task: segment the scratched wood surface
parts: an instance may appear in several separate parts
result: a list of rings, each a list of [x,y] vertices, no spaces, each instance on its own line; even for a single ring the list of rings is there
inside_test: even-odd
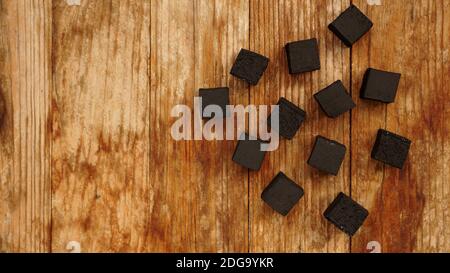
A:
[[[0,105],[3,118],[0,124],[0,252],[45,252],[50,250],[51,236],[50,230],[51,214],[51,188],[50,165],[51,129],[51,96],[52,84],[51,61],[52,5],[51,1],[25,0],[17,1],[0,1],[0,99]]]
[[[352,114],[352,196],[363,203],[371,212],[364,229],[353,238],[352,251],[364,251],[368,241],[376,240],[382,244],[382,251],[391,252],[450,252],[450,216],[448,209],[450,202],[450,178],[448,169],[450,165],[450,142],[449,137],[450,119],[450,68],[449,61],[450,39],[450,1],[383,1],[387,6],[367,6],[364,1],[360,0],[355,2],[374,20],[374,27],[367,38],[353,48],[352,64],[353,94],[359,106]],[[386,106],[357,99],[363,73],[368,66],[402,73],[401,83],[395,103]],[[413,142],[408,159],[402,172],[369,159],[369,153],[378,128],[385,128],[410,138]]]
[[[349,146],[349,130],[350,122],[348,113],[334,120],[326,118],[313,98],[313,94],[340,78],[345,85],[349,86],[350,57],[349,52],[327,28],[327,24],[349,5],[349,1],[256,1],[251,1],[250,42],[251,49],[270,57],[271,63],[260,84],[250,90],[251,103],[257,105],[269,105],[276,104],[280,96],[285,97],[299,106],[307,112],[306,122],[293,140],[281,140],[279,149],[275,152],[268,154],[261,171],[250,173],[250,250],[258,252],[349,252],[349,239],[333,227],[323,218],[322,213],[340,191],[349,193],[349,155],[347,154],[338,177],[325,175],[309,167],[306,162],[315,140],[315,136],[319,134]],[[282,171],[301,185],[306,193],[297,206],[285,218],[260,201],[260,195],[262,191],[279,171]],[[301,75],[289,76],[284,48],[286,42],[308,39],[318,37],[321,61],[321,70]]]
[[[68,241],[78,241],[84,251],[141,251],[146,249],[151,200],[149,152],[150,148],[149,133],[149,79],[148,74],[150,50],[150,5],[146,0],[133,3],[117,0],[113,1],[82,1],[81,6],[68,6],[65,1],[53,1],[53,72],[54,88],[52,95],[52,251],[63,251]]]
[[[258,0],[147,0],[131,1],[109,0],[81,0],[79,5],[70,5],[64,0],[0,0],[0,179],[0,252],[65,252],[68,241],[79,241],[83,252],[351,252],[365,252],[369,241],[379,241],[383,252],[450,252],[450,216],[447,210],[450,199],[448,167],[450,163],[449,57],[450,43],[450,1],[285,0],[281,1]],[[281,140],[279,150],[268,155],[260,172],[248,172],[231,161],[236,141],[173,141],[169,129],[177,117],[171,117],[171,108],[177,104],[191,105],[199,87],[230,86],[232,104],[274,104],[282,95],[307,110],[307,120],[293,141]],[[359,232],[350,240],[322,217],[323,211],[340,190],[347,193],[369,210],[370,216]],[[378,128],[387,128],[410,138],[414,142],[404,171],[394,170],[370,159],[370,151]],[[387,106],[358,99],[363,72],[368,66],[401,72],[402,78],[396,102]],[[286,218],[277,215],[260,200],[260,192],[280,169],[305,189],[305,196]],[[353,1],[374,21],[374,29],[349,50],[327,28],[328,24]],[[305,164],[317,133],[347,145],[347,155],[338,176],[332,177],[321,174]],[[283,47],[286,42],[314,37],[319,39],[322,70],[296,76],[289,76]],[[313,93],[340,78],[359,106],[352,111],[334,120],[325,117],[312,97]],[[268,56],[271,62],[259,85],[253,88],[228,74],[239,48],[248,48]]]
[[[248,46],[248,5],[247,1],[195,0],[197,1],[152,1],[151,7],[152,23],[151,69],[150,128],[151,133],[150,182],[152,189],[148,235],[149,251],[244,252],[248,251],[248,172],[231,162],[235,142],[175,141],[170,137],[170,127],[178,117],[171,117],[171,109],[178,104],[193,106],[194,96],[198,95],[198,89],[219,86],[229,86],[232,91],[230,101],[236,104],[248,104],[248,89],[245,84],[231,77],[228,73],[236,54],[234,49]]]

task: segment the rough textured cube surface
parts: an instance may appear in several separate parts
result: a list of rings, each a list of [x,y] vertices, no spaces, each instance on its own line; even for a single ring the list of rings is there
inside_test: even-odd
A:
[[[298,185],[293,181],[287,177],[284,173],[280,172],[262,192],[261,197],[270,207],[285,217],[293,207],[300,199],[304,194],[304,190]]]
[[[373,24],[368,17],[363,14],[356,6],[352,5],[342,13],[329,25],[329,29],[337,36],[339,37],[346,46],[350,47],[372,28]]]
[[[202,97],[202,117],[205,118],[211,118],[206,116],[204,111],[207,106],[212,105],[216,105],[220,107],[222,111],[222,114],[215,117],[222,117],[226,115],[226,106],[229,105],[229,88],[225,87],[220,87],[222,88],[202,89],[199,90],[199,95],[201,99]]]
[[[372,158],[380,161],[397,168],[402,169],[405,161],[407,157],[411,143],[409,139],[406,138],[385,130],[380,129],[378,132],[376,141],[372,150]]]
[[[296,134],[306,117],[306,112],[291,102],[284,98],[280,98],[277,104],[279,107],[278,117],[279,119],[279,126],[278,130],[280,135],[288,139],[292,139]],[[268,125],[272,127],[271,120],[273,113],[268,119]]]
[[[246,81],[252,85],[256,85],[262,76],[268,65],[269,59],[259,54],[245,49],[241,49],[240,53],[238,55],[232,68],[230,73],[235,76]]]
[[[329,206],[324,213],[325,218],[331,222],[337,227],[352,237],[362,225],[369,214],[367,210],[349,197],[343,193],[339,193],[335,200]]]
[[[361,98],[374,100],[386,103],[390,103],[395,101],[395,99],[400,80],[401,74],[392,72],[385,71],[369,68],[366,72],[364,76],[363,82],[360,93]]]
[[[260,140],[251,140],[247,133],[240,138],[243,140],[239,140],[235,151],[233,157],[233,161],[242,166],[255,171],[260,169],[264,159],[266,152],[261,150],[261,144],[264,143]]]
[[[312,71],[320,69],[320,61],[318,45],[316,39],[310,39],[301,41],[293,42],[286,44],[285,48],[287,56],[289,71],[290,74],[295,74]]]
[[[347,92],[342,82],[341,81],[337,81],[332,84],[314,95],[314,97],[319,104],[322,109],[326,114],[328,116],[334,118],[350,110],[356,106],[350,95]]]
[[[308,164],[317,169],[330,174],[337,175],[343,160],[345,156],[346,150],[345,146],[335,141],[326,138],[321,136],[317,136],[312,152],[308,160]]]

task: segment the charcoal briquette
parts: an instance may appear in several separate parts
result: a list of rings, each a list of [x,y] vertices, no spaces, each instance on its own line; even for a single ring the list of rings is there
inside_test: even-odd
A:
[[[402,169],[407,158],[410,149],[411,141],[404,137],[388,131],[381,129],[378,130],[377,138],[372,150],[371,157],[376,160],[380,161],[396,168]]]
[[[292,180],[286,176],[283,172],[279,172],[266,188],[264,190],[261,195],[261,197],[267,205],[282,215],[286,216],[294,206],[301,198],[304,194],[303,188],[301,187]]]
[[[328,116],[334,118],[354,108],[356,105],[340,80],[338,80],[329,86],[320,91],[313,96],[319,104],[321,108],[326,114]]]
[[[351,6],[339,15],[328,27],[336,36],[340,38],[343,43],[347,46],[350,47],[362,37],[366,33],[372,28],[373,24],[368,17],[361,12],[355,5],[351,5]]]
[[[326,138],[322,136],[317,136],[312,152],[308,160],[308,164],[313,167],[319,170],[333,175],[337,175],[341,165],[344,159],[346,151],[346,147],[344,145],[332,140]]]
[[[292,139],[296,134],[306,117],[306,112],[293,103],[286,99],[281,97],[277,104],[279,107],[279,111],[278,115],[279,119],[279,134],[283,137],[287,139]],[[272,116],[269,116],[268,121],[268,125],[271,126],[271,120]]]
[[[348,196],[341,192],[329,206],[324,213],[324,217],[332,223],[341,230],[348,234],[348,235],[353,236],[363,224],[368,215],[369,214],[367,210]]]
[[[364,76],[363,82],[360,93],[360,97],[364,99],[368,99],[382,102],[387,103],[391,103],[395,101],[395,99],[401,76],[402,75],[398,73],[385,71],[369,68],[366,72]]]
[[[245,135],[241,136],[236,147],[232,160],[236,163],[251,170],[256,171],[260,169],[264,159],[266,151],[261,150],[261,146],[264,142],[258,139],[251,139],[248,134],[243,134]]]
[[[238,55],[230,72],[230,74],[234,76],[243,80],[252,85],[256,85],[259,81],[267,67],[269,62],[268,58],[262,55],[245,49],[241,49],[240,53]]]
[[[205,116],[204,113],[205,108],[210,105],[216,105],[220,107],[222,111],[221,116],[215,116],[219,118],[224,117],[226,114],[226,106],[229,105],[229,88],[227,87],[219,87],[221,88],[216,88],[200,89],[199,91],[199,95],[201,99],[202,97],[202,118],[209,119],[210,117]]]
[[[320,69],[320,60],[317,39],[313,38],[313,39],[304,40],[293,42],[287,43],[285,47],[288,62],[289,74],[295,74],[314,71]]]

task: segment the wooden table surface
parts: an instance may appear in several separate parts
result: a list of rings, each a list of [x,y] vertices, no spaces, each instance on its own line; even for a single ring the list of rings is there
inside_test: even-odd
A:
[[[350,5],[351,0],[229,0],[81,0],[79,5],[69,5],[69,0],[0,0],[0,84],[4,116],[0,131],[0,252],[65,252],[69,241],[78,241],[82,252],[365,252],[369,241],[379,241],[383,252],[450,252],[450,59],[450,0],[352,0],[374,23],[373,29],[349,50],[327,28],[328,23]],[[268,154],[260,172],[249,172],[231,161],[236,141],[174,141],[169,134],[174,119],[169,114],[175,104],[192,104],[199,87],[230,86],[232,104],[274,104],[282,95],[307,111],[308,119],[293,141],[282,140],[278,151]],[[321,213],[341,190],[370,210],[369,218],[352,240],[325,220]],[[260,192],[281,169],[305,189],[305,196],[287,217],[279,216],[261,201]],[[363,72],[369,67],[400,72],[402,77],[396,102],[388,105],[358,99]],[[369,158],[378,128],[385,128],[410,138],[413,142],[405,167],[401,172]],[[318,133],[347,145],[347,155],[338,176],[323,175],[306,164],[314,138]],[[322,68],[319,72],[289,76],[283,47],[285,42],[318,37]],[[339,78],[350,91],[357,105],[353,111],[335,119],[329,119],[320,110],[311,95]],[[271,63],[259,84],[253,88],[228,74],[239,48],[247,48],[268,56]]]

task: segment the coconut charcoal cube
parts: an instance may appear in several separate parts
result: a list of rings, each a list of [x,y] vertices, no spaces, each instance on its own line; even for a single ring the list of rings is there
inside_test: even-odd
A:
[[[363,82],[360,93],[360,97],[364,99],[368,99],[382,102],[387,103],[391,103],[395,101],[395,99],[401,76],[402,75],[398,73],[385,71],[369,68],[366,72],[364,76]]]
[[[356,105],[352,99],[352,98],[347,92],[342,82],[339,80],[329,86],[315,94],[314,97],[319,104],[321,108],[329,117],[334,118],[339,116],[344,113],[353,109]]]
[[[372,28],[373,24],[368,17],[361,12],[355,5],[352,5],[342,13],[328,26],[331,31],[338,37],[339,37],[346,46],[350,47]]]
[[[385,130],[379,129],[377,136],[377,138],[372,150],[371,157],[376,160],[383,162],[389,165],[397,168],[402,169],[406,160],[409,150],[411,143],[409,139]]]
[[[232,160],[236,163],[251,170],[256,171],[260,169],[264,159],[266,151],[262,151],[261,146],[264,142],[258,139],[251,139],[248,134],[243,134],[245,135],[241,136],[234,153]]]
[[[290,74],[295,74],[314,71],[320,69],[320,60],[317,39],[313,38],[313,39],[304,40],[293,42],[286,44],[285,48],[287,56],[289,71]]]
[[[333,175],[337,175],[341,165],[344,159],[346,151],[346,147],[344,145],[332,140],[326,138],[321,136],[317,136],[313,150],[308,160],[308,164],[313,167],[319,170]]]
[[[278,115],[279,119],[279,134],[287,139],[293,139],[306,117],[306,112],[293,103],[283,97],[279,99],[277,104],[279,107],[279,111]],[[272,115],[268,119],[268,125],[271,126],[271,121]]]
[[[243,80],[252,85],[256,85],[259,81],[268,66],[269,60],[268,58],[264,56],[259,54],[245,49],[241,49],[230,72],[230,74]]]
[[[229,88],[227,87],[219,87],[221,88],[216,88],[200,89],[199,91],[199,95],[202,100],[202,118],[207,119],[212,118],[210,117],[205,116],[205,108],[210,105],[216,105],[220,107],[222,111],[222,115],[216,117],[218,117],[218,118],[226,116],[226,106],[229,105]]]
[[[348,235],[353,236],[363,224],[369,213],[366,209],[353,200],[348,196],[341,192],[336,198],[329,206],[324,213],[324,217],[332,223],[341,230],[348,234]]]
[[[261,197],[270,207],[285,217],[289,212],[300,199],[304,194],[303,188],[298,185],[292,180],[286,176],[283,172],[280,172],[262,192]]]

